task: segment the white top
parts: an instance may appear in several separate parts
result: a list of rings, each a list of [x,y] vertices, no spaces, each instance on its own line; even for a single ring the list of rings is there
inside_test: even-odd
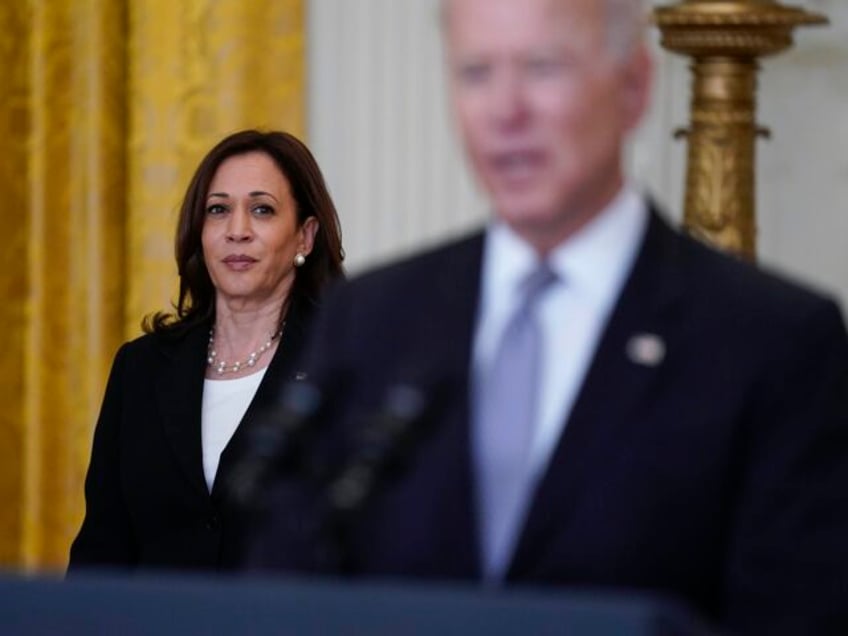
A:
[[[229,442],[248,408],[264,376],[267,366],[257,372],[241,378],[224,380],[205,379],[202,395],[201,431],[203,469],[208,489],[211,493],[217,471],[221,453]]]
[[[559,279],[538,299],[537,309],[544,343],[539,404],[531,453],[533,480],[539,480],[562,433],[607,321],[642,243],[648,220],[647,208],[643,199],[632,186],[627,185],[604,211],[572,237],[549,254],[548,263]],[[481,298],[474,340],[472,382],[477,387],[483,369],[490,365],[507,323],[521,301],[520,284],[538,265],[538,254],[504,223],[493,223],[487,231],[482,268]]]

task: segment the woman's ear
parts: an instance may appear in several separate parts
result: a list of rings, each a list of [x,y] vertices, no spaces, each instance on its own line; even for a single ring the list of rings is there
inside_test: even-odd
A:
[[[310,254],[313,249],[315,237],[319,228],[319,220],[314,216],[309,216],[303,223],[300,228],[300,242],[297,250],[305,256]]]

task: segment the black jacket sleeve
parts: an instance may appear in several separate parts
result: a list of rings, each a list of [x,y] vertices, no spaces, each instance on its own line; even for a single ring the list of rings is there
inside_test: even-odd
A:
[[[118,352],[114,360],[94,435],[92,454],[85,482],[86,513],[82,526],[71,547],[68,572],[94,567],[131,567],[137,562],[137,550],[129,514],[124,501],[120,468],[121,460],[121,430],[122,412],[125,407],[123,399],[128,346],[124,345]]]

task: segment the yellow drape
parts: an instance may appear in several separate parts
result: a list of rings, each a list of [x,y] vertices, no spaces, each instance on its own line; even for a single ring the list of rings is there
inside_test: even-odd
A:
[[[0,252],[2,296],[0,307],[0,397],[0,498],[0,566],[33,569],[61,569],[83,513],[82,487],[93,427],[112,355],[122,340],[137,335],[142,315],[168,306],[177,287],[172,245],[176,210],[192,169],[206,150],[224,134],[243,127],[282,128],[302,136],[304,125],[304,0],[30,0],[0,4],[0,129],[0,185],[6,245]]]

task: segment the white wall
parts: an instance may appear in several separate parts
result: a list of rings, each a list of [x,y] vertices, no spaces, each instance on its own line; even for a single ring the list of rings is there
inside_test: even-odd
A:
[[[444,88],[436,0],[309,0],[309,141],[325,173],[341,215],[349,269],[353,272],[479,224],[486,216],[485,203],[472,184],[452,132]],[[798,30],[794,50],[762,62],[759,120],[772,129],[773,140],[759,142],[758,168],[759,251],[762,262],[839,296],[848,309],[848,3],[843,0],[796,0],[791,3],[829,15],[831,26]],[[674,219],[681,218],[685,145],[671,139],[672,130],[687,124],[689,81],[686,61],[656,48],[657,76],[653,108],[631,147],[628,171],[654,195]]]
[[[454,140],[444,98],[440,42],[436,14],[437,0],[309,0],[309,142],[325,174],[340,213],[348,268],[353,271],[479,223],[486,215],[467,174],[460,150]]]
[[[830,26],[803,29],[797,33],[796,46],[782,55],[765,61],[761,78],[759,121],[772,130],[772,140],[760,142],[758,203],[761,228],[759,245],[762,261],[777,266],[819,287],[839,294],[844,312],[848,315],[848,3],[844,0],[794,0],[794,4],[828,15]]]

